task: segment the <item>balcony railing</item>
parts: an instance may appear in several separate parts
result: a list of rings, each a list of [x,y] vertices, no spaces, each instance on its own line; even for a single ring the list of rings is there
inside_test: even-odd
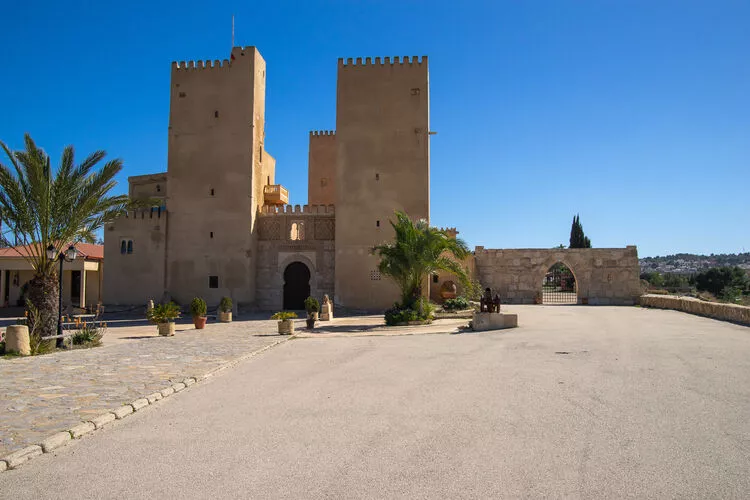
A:
[[[281,185],[265,185],[264,188],[264,203],[268,205],[284,205],[288,204],[289,197],[288,194],[288,190]]]

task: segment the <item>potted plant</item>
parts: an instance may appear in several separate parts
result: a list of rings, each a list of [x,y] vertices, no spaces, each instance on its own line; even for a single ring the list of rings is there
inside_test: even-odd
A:
[[[298,317],[295,312],[287,311],[282,311],[274,314],[271,318],[278,320],[278,330],[279,334],[292,334],[294,331],[294,325],[292,320]]]
[[[318,300],[311,296],[309,296],[304,302],[307,313],[307,328],[310,329],[314,328],[315,323],[318,319],[318,313],[320,309],[320,304]]]
[[[169,302],[167,303],[155,305],[154,308],[147,312],[147,317],[150,322],[157,323],[159,335],[164,336],[173,336],[175,332],[175,325],[174,320],[180,317],[180,310],[178,305],[173,302]]]
[[[224,296],[221,300],[219,304],[219,322],[232,322],[232,310],[233,304],[231,298]]]
[[[204,329],[207,321],[207,305],[204,299],[199,297],[195,297],[192,301],[190,306],[191,314],[193,319],[194,325],[196,329]]]

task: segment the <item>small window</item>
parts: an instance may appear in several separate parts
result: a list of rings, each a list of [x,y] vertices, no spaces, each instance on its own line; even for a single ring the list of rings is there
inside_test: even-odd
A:
[[[321,187],[326,187],[328,183],[328,182],[327,178],[321,178],[320,183]]]
[[[217,118],[219,117],[219,111],[217,110],[215,110],[214,117]]]
[[[375,176],[375,180],[378,181],[379,181],[380,177],[379,178],[379,173],[376,173]]]
[[[211,188],[210,191],[210,196],[214,196],[215,195],[215,191],[214,188]]]
[[[416,96],[420,94],[420,88],[412,88],[411,91],[411,95]]]
[[[218,288],[218,276],[209,276],[209,288],[215,289]]]
[[[380,227],[380,221],[378,220],[376,220],[376,227]]]
[[[133,252],[133,242],[132,240],[128,240],[127,245],[127,254],[132,254]]]
[[[370,271],[370,280],[373,281],[377,281],[381,280],[381,274],[379,270],[372,270],[374,271]]]
[[[156,186],[156,192],[161,192],[161,187],[158,183]]]
[[[267,185],[271,185],[270,180],[270,176],[267,176]]]
[[[120,250],[121,254],[126,254],[127,243],[126,240],[122,240],[121,242],[121,246]]]
[[[304,240],[305,236],[304,231],[304,222],[300,221],[295,221],[291,223],[290,236],[290,240],[297,241]]]
[[[184,92],[179,92],[179,97],[182,98],[186,97],[186,93]]]
[[[210,238],[212,238],[213,240],[214,234],[213,232],[212,232],[210,232]]]
[[[439,276],[437,274],[433,274],[432,277],[432,282],[436,284],[439,282]]]

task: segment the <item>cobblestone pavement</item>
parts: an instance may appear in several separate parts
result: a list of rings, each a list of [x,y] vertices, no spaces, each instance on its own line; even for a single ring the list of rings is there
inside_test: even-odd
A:
[[[0,357],[0,456],[37,442],[58,431],[165,387],[171,382],[202,375],[215,368],[280,340],[275,320],[246,320],[229,323],[210,322],[204,330],[196,330],[186,321],[178,323],[175,337],[158,337],[155,326],[143,320],[108,320],[109,329],[101,347],[60,352],[41,356],[22,358]],[[297,328],[304,327],[304,320],[298,320]]]

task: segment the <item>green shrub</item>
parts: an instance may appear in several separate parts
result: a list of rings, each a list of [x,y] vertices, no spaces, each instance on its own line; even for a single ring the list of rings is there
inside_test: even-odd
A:
[[[82,328],[72,336],[71,340],[73,345],[76,345],[90,347],[95,347],[101,345],[101,340],[107,328],[102,324],[97,325],[95,324],[88,324],[84,323]]]
[[[296,313],[292,311],[280,311],[272,315],[270,319],[279,320],[279,321],[297,318],[298,317]]]
[[[422,296],[414,303],[412,307],[404,307],[400,304],[396,304],[391,308],[385,311],[384,317],[387,325],[393,326],[414,321],[425,321],[433,319],[433,315],[435,306]]]
[[[221,300],[219,304],[219,310],[224,313],[233,311],[232,310],[233,304],[231,298],[224,296]]]
[[[199,297],[195,297],[191,302],[190,308],[192,317],[205,317],[207,313],[207,305],[205,300]]]
[[[180,317],[180,310],[178,305],[173,302],[167,302],[169,303],[155,305],[151,310],[147,311],[147,319],[152,322],[158,324],[171,322]]]
[[[469,300],[462,296],[460,296],[453,299],[447,299],[443,304],[443,309],[447,311],[465,310],[470,308]]]
[[[311,296],[309,296],[309,297],[305,299],[304,303],[306,311],[310,313],[318,312],[320,308],[320,304],[318,300]]]

